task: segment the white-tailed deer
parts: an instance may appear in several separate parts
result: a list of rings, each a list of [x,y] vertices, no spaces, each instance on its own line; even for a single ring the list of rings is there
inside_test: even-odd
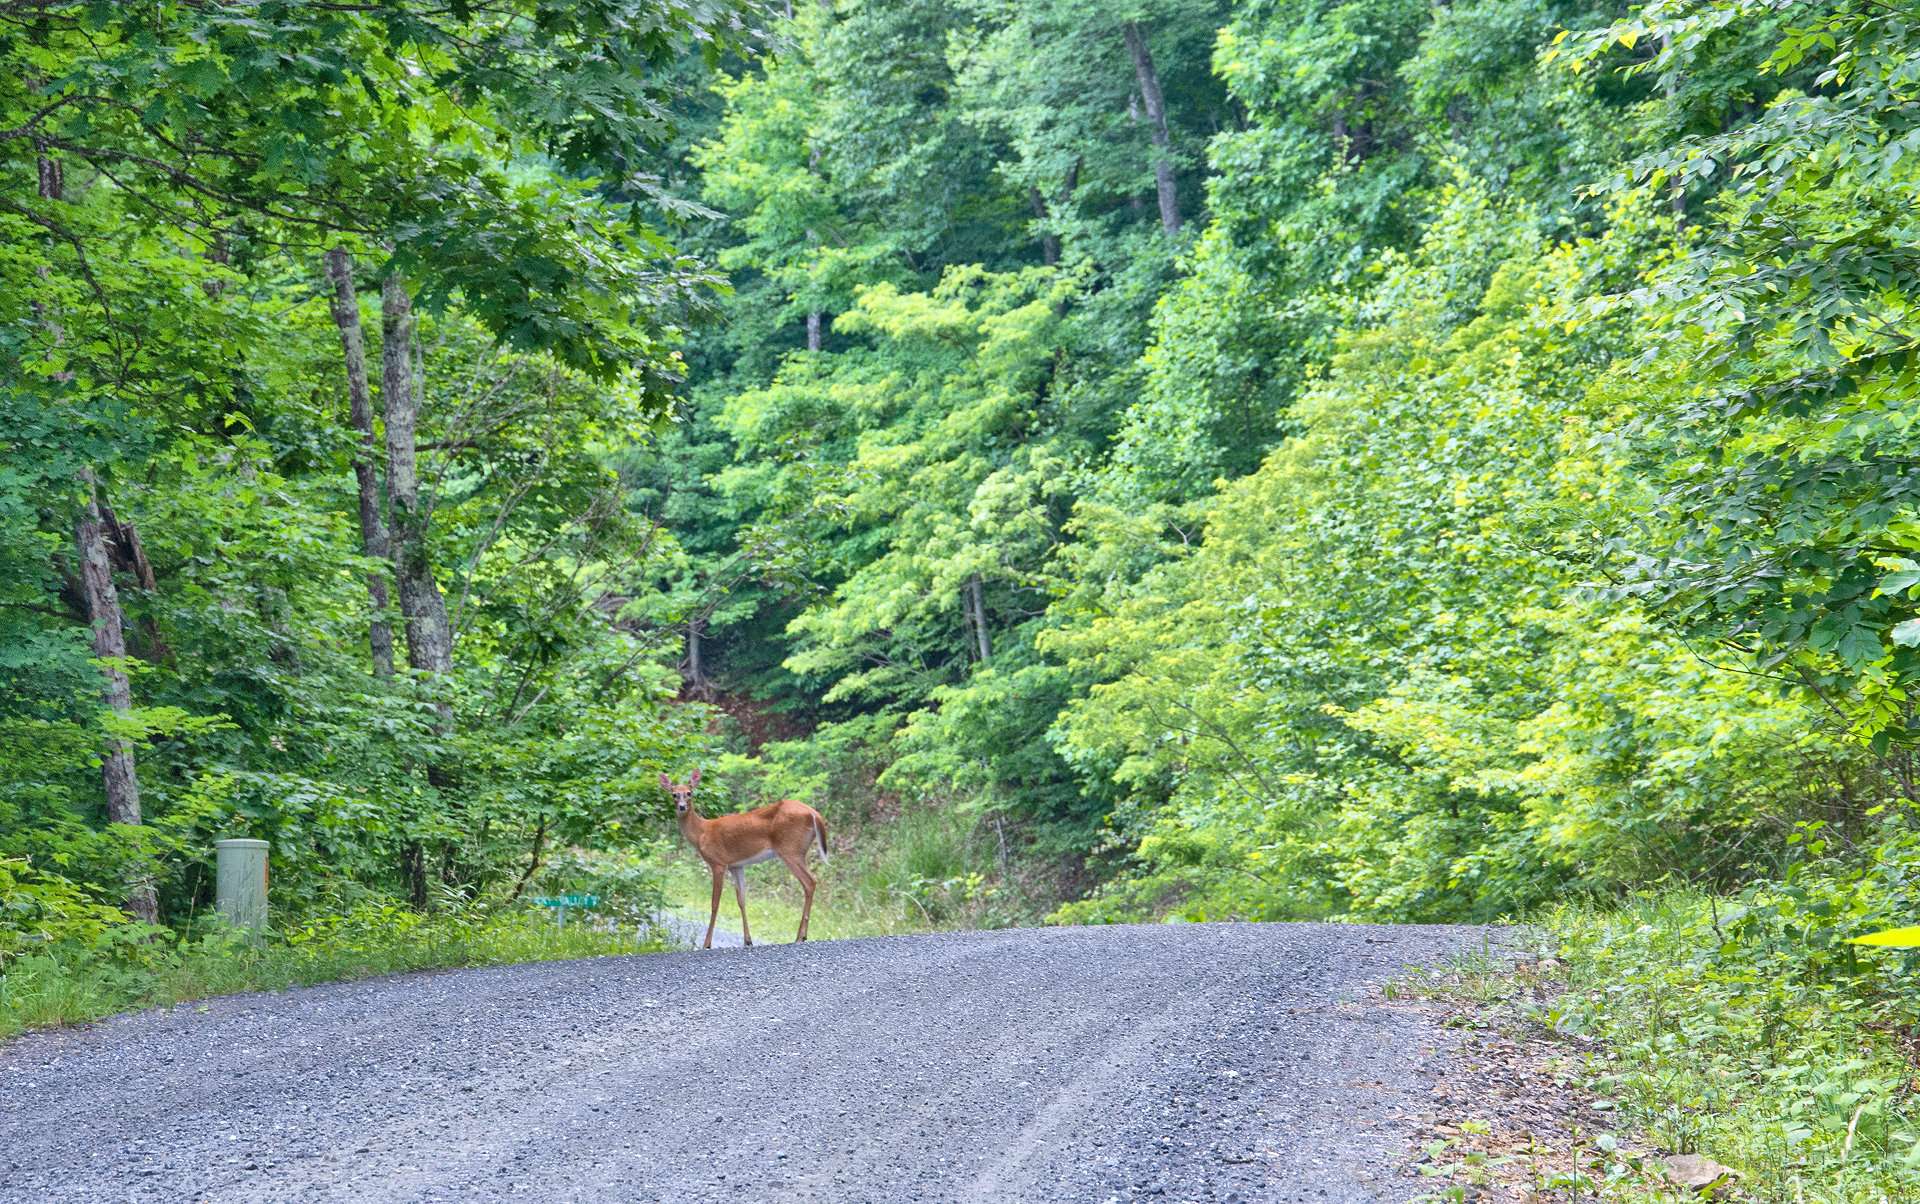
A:
[[[712,895],[709,925],[703,948],[710,948],[723,890],[723,876],[731,875],[740,909],[744,945],[752,946],[744,898],[744,867],[778,856],[800,882],[805,896],[796,941],[806,941],[816,880],[806,867],[808,848],[816,843],[823,862],[828,859],[824,819],[811,807],[790,798],[751,811],[705,819],[693,806],[692,795],[702,776],[697,768],[684,785],[676,784],[665,772],[660,775],[661,784],[674,801],[680,830],[708,865],[712,874]]]

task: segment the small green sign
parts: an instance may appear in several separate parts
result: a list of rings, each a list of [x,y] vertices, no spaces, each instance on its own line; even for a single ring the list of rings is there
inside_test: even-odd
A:
[[[536,897],[535,901],[538,905],[560,908],[590,908],[598,905],[598,895],[579,893],[571,893],[553,897]]]
[[[541,896],[534,899],[536,904],[554,909],[557,926],[564,928],[568,911],[575,908],[590,909],[598,905],[598,896],[594,894],[576,893],[570,893],[559,896]]]

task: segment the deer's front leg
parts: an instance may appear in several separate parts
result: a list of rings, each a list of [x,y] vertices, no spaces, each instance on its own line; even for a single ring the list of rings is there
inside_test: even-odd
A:
[[[741,914],[743,945],[751,948],[752,942],[747,917],[747,912],[744,897],[744,868],[736,866],[730,870]]]
[[[710,863],[710,868],[712,875],[712,886],[710,920],[703,948],[710,949],[723,891],[723,870],[718,864]]]

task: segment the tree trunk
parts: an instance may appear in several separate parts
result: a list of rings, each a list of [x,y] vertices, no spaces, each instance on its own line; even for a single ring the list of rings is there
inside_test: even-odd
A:
[[[103,498],[99,503],[103,520],[120,568],[132,574],[140,589],[150,592],[157,590],[157,579],[138,533],[131,523],[121,520]]]
[[[1121,29],[1132,58],[1149,125],[1150,136],[1157,153],[1154,164],[1159,210],[1164,230],[1170,235],[1177,234],[1181,226],[1170,137],[1161,89],[1148,47],[1137,24],[1129,21]]]
[[[1687,223],[1686,194],[1682,176],[1677,172],[1669,188],[1669,203],[1677,233],[1684,233]],[[1664,94],[1670,106],[1675,105],[1678,96],[1679,82],[1678,76],[1669,71],[1665,81]],[[1662,51],[1670,53],[1672,48],[1672,35],[1663,31],[1661,35]]]
[[[410,352],[414,321],[405,284],[396,276],[389,276],[383,284],[383,392],[388,460],[388,490],[392,555],[405,629],[409,665],[417,670],[441,674],[451,669],[451,636],[443,598],[436,583],[426,541],[428,517],[419,497],[416,439],[418,400],[414,394]],[[443,719],[450,718],[442,703]]]
[[[80,564],[82,589],[93,634],[93,656],[103,661],[104,701],[117,718],[125,718],[132,710],[130,682],[120,663],[126,656],[123,615],[112,576],[107,544],[107,530],[99,502],[97,478],[91,469],[82,469],[78,476],[86,495],[75,529],[76,550]],[[101,766],[108,819],[113,824],[138,825],[143,821],[132,745],[122,737],[110,738]],[[158,922],[157,902],[152,882],[144,876],[131,886],[125,906],[136,918],[148,923]]]
[[[121,571],[131,574],[137,587],[151,597],[157,593],[157,578],[137,530],[132,523],[121,520],[103,498],[99,502],[108,540],[112,566]],[[172,653],[161,635],[157,622],[150,610],[139,623],[144,645],[142,659],[151,663],[172,663]]]
[[[382,377],[388,464],[391,551],[406,636],[408,663],[417,671],[437,675],[451,669],[451,633],[443,599],[436,583],[426,542],[428,515],[419,498],[416,439],[418,399],[414,392],[410,351],[414,326],[411,303],[403,280],[392,274],[382,284]],[[426,852],[417,838],[402,849],[402,867],[414,908],[424,910],[429,903]],[[452,728],[451,704],[436,702],[436,730],[443,733]],[[427,768],[428,782],[438,790],[448,785],[443,767],[430,763]]]
[[[120,663],[126,658],[125,619],[113,579],[108,544],[108,524],[102,512],[97,476],[92,468],[81,468],[77,475],[85,497],[75,524],[75,551],[79,562],[81,591],[92,634],[93,657],[102,660],[103,701],[118,719],[128,717],[132,710],[130,681]],[[142,818],[134,752],[130,741],[117,736],[110,739],[102,761],[102,781],[109,823],[140,826]],[[157,897],[150,876],[144,873],[130,885],[124,909],[145,923],[158,923]],[[37,156],[38,191],[41,199],[63,200],[64,172],[57,160],[43,153]],[[152,579],[148,565],[142,584]]]
[[[326,271],[332,285],[331,310],[342,345],[348,381],[351,425],[360,437],[354,460],[363,551],[368,557],[385,563],[391,554],[382,508],[376,463],[377,451],[371,416],[371,404],[360,315],[352,279],[352,259],[344,248],[333,248],[326,253]],[[394,669],[393,634],[386,617],[389,597],[385,573],[377,569],[368,574],[367,587],[373,616],[368,631],[373,670],[378,678],[391,678]]]
[[[823,313],[816,309],[809,309],[806,320],[806,343],[808,352],[817,352],[821,350],[822,340]],[[820,148],[817,144],[809,147],[808,168],[809,173],[818,173],[821,156]],[[817,232],[810,228],[804,233],[809,247],[817,247],[819,243]],[[823,0],[823,8],[831,13],[831,0]],[[819,187],[824,188],[824,180]]]
[[[424,846],[417,840],[412,840],[403,847],[401,855],[401,865],[402,873],[408,885],[410,900],[415,910],[425,911],[428,901],[428,886]]]
[[[686,669],[685,682],[688,696],[698,698],[711,698],[712,689],[704,674],[703,653],[704,617],[697,616],[688,619],[686,626]]]
[[[37,155],[38,183],[38,194],[44,199],[63,200],[64,188],[63,168],[58,160],[44,153]]]
[[[986,613],[984,608],[983,583],[980,575],[976,573],[969,578],[966,587],[967,609],[974,625],[979,663],[985,666],[991,659],[991,645]]]
[[[1056,266],[1060,257],[1060,243],[1057,235],[1043,229],[1040,236],[1040,240],[1044,264],[1048,266]],[[1044,223],[1050,216],[1048,208],[1038,187],[1029,187],[1030,204],[1037,220]]]
[[[546,817],[542,816],[538,823],[527,866],[510,893],[508,899],[509,903],[516,901],[521,896],[532,877],[540,868],[548,824]]]

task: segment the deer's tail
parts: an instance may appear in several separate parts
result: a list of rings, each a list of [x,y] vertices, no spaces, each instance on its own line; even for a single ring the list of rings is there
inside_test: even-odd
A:
[[[824,819],[817,812],[813,812],[812,821],[821,859],[824,863],[830,860],[828,853],[826,827]]]

